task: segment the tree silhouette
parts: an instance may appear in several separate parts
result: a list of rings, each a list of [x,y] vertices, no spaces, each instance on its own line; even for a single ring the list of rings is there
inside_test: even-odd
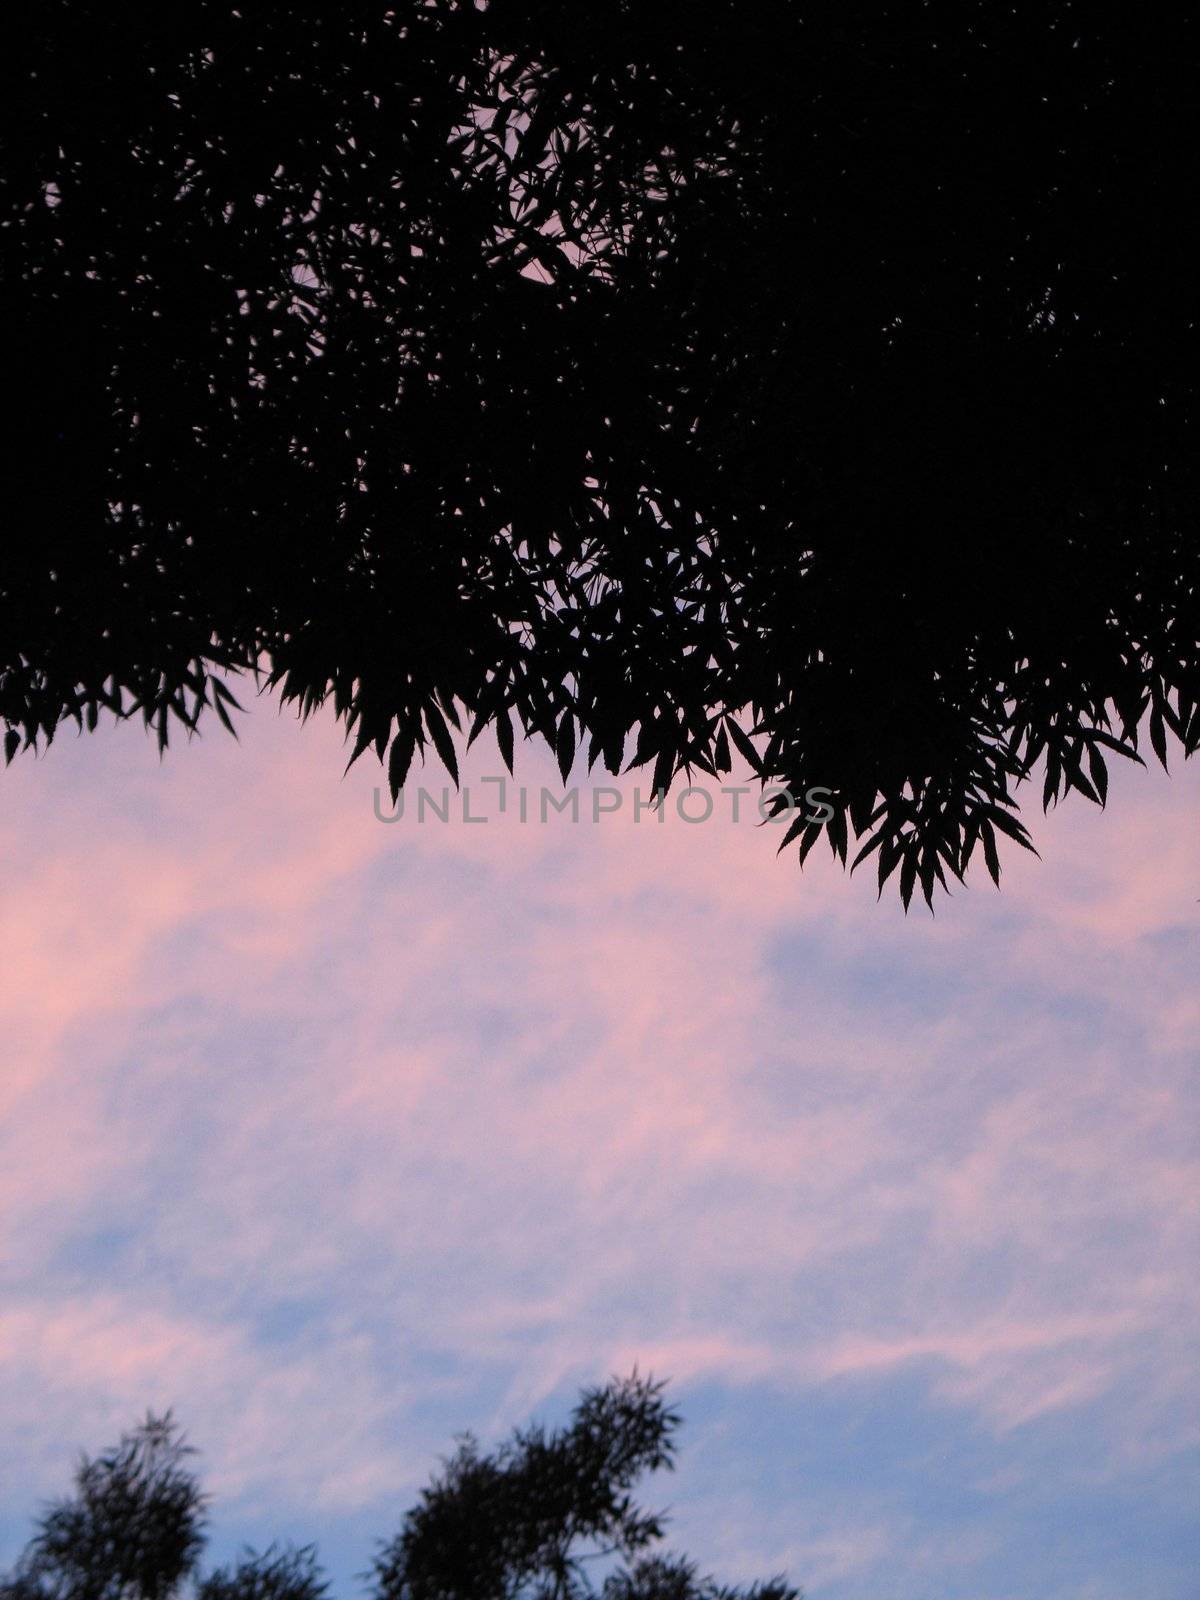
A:
[[[0,74],[5,369],[10,399],[2,473],[11,536],[0,580],[0,705],[9,757],[61,725],[140,713],[159,733],[232,708],[221,672],[256,670],[305,714],[330,699],[360,753],[374,747],[396,792],[417,755],[434,749],[454,772],[460,738],[492,726],[510,768],[516,734],[546,739],[562,763],[645,764],[659,788],[678,772],[727,773],[736,759],[795,794],[831,789],[832,819],[788,828],[803,860],[822,832],[843,862],[854,838],[905,899],[962,875],[977,848],[998,879],[998,835],[1027,844],[1016,788],[1044,760],[1044,805],[1073,790],[1104,803],[1108,757],[1200,743],[1200,542],[1196,537],[1197,226],[1186,150],[1195,146],[1195,18],[1043,0],[938,0],[886,13],[856,0],[684,6],[681,0],[410,0],[330,6],[23,0]]]
[[[0,1588],[0,1593],[15,1600],[166,1600],[194,1570],[203,1545],[204,1498],[183,1463],[190,1451],[169,1416],[149,1416],[137,1430],[124,1436],[116,1449],[93,1460],[84,1456],[76,1473],[76,1498],[55,1503],[42,1517],[37,1534],[26,1549],[14,1577]]]
[[[672,1467],[678,1415],[663,1404],[662,1386],[634,1374],[583,1392],[569,1428],[550,1434],[538,1426],[518,1431],[491,1456],[482,1455],[470,1434],[405,1519],[399,1535],[381,1546],[369,1577],[373,1600],[624,1600],[800,1600],[799,1592],[779,1579],[740,1590],[716,1585],[683,1559],[647,1553],[662,1537],[662,1518],[639,1511],[628,1492],[645,1472]],[[312,1546],[246,1553],[234,1567],[197,1575],[204,1536],[206,1498],[182,1463],[190,1451],[169,1414],[148,1419],[106,1456],[82,1462],[76,1474],[76,1497],[46,1511],[14,1573],[0,1580],[0,1600],[171,1600],[189,1580],[196,1600],[325,1600],[328,1590]],[[609,1569],[598,1586],[588,1577],[588,1564],[614,1557],[633,1564]]]

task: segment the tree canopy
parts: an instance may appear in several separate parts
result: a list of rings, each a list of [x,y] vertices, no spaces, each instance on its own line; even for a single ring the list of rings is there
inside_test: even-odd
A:
[[[206,707],[230,719],[229,671],[256,671],[306,714],[330,699],[360,752],[375,748],[396,792],[417,755],[435,749],[453,771],[460,740],[491,726],[510,767],[516,735],[546,739],[561,763],[645,764],[659,788],[679,772],[727,773],[737,759],[796,795],[829,788],[833,816],[787,830],[803,857],[823,832],[841,860],[872,854],[905,899],[962,875],[977,848],[998,878],[997,835],[1027,844],[1017,787],[1043,761],[1045,805],[1074,790],[1103,803],[1109,756],[1200,744],[1200,542],[1196,537],[1197,225],[1187,150],[1197,142],[1195,17],[1053,0],[924,0],[920,5],[656,0],[357,0],[347,4],[17,0],[1,71],[3,349],[10,415],[0,447],[10,540],[0,578],[0,709],[8,756],[106,712],[195,727]]]
[[[569,1427],[549,1434],[538,1425],[517,1432],[492,1455],[483,1455],[469,1434],[405,1519],[397,1537],[381,1545],[368,1578],[372,1600],[661,1600],[801,1600],[781,1577],[740,1591],[698,1576],[694,1563],[657,1553],[663,1519],[640,1511],[628,1492],[645,1472],[672,1466],[678,1415],[664,1404],[662,1386],[634,1375],[583,1392]],[[49,1508],[12,1574],[0,1578],[0,1600],[173,1600],[187,1588],[193,1600],[326,1600],[328,1589],[313,1546],[247,1551],[235,1565],[200,1575],[208,1500],[185,1462],[191,1451],[170,1415],[149,1418],[111,1451],[93,1461],[84,1456],[76,1475],[76,1495]],[[598,1584],[589,1575],[589,1562],[609,1563]]]

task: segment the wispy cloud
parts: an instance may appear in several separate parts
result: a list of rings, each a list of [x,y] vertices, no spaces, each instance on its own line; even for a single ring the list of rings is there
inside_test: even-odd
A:
[[[692,1391],[768,1389],[784,1406],[866,1385],[878,1404],[918,1374],[930,1407],[956,1410],[999,1442],[1032,1424],[1087,1412],[1118,1475],[1135,1433],[1150,1453],[1188,1448],[1199,1159],[1195,1131],[1197,846],[1194,779],[1117,783],[1107,817],[1068,807],[1039,829],[1045,862],[1013,861],[1005,892],[961,891],[932,919],[900,909],[821,861],[803,874],[774,858],[766,829],[611,819],[521,826],[511,813],[482,827],[377,823],[365,762],[340,784],[334,730],[256,715],[239,747],[217,739],[170,753],[161,767],[129,732],[59,749],[8,772],[2,941],[6,1026],[0,1166],[7,1475],[49,1490],[76,1444],[172,1399],[206,1445],[211,1478],[235,1507],[361,1509],[421,1477],[455,1425],[504,1426],[565,1389],[638,1361]],[[901,1512],[868,1507],[794,1547],[832,1594],[883,1559],[920,1568],[919,1534]],[[528,782],[553,781],[531,756]],[[754,1493],[772,1494],[769,1462]]]

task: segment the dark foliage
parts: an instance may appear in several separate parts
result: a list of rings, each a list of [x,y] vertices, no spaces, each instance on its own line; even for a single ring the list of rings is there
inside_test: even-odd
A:
[[[270,1549],[261,1555],[248,1550],[232,1569],[216,1569],[197,1585],[196,1600],[324,1600],[329,1591],[316,1558],[315,1546],[300,1548]]]
[[[370,1576],[373,1600],[672,1600],[800,1600],[799,1592],[780,1579],[741,1590],[717,1586],[684,1560],[645,1553],[662,1538],[662,1519],[639,1511],[628,1492],[645,1472],[671,1466],[678,1416],[663,1404],[661,1386],[634,1375],[583,1393],[569,1429],[548,1436],[539,1426],[518,1432],[492,1456],[482,1456],[470,1435],[406,1518],[398,1537],[382,1546]],[[48,1510],[13,1574],[0,1577],[0,1600],[172,1600],[190,1578],[193,1600],[326,1600],[328,1589],[312,1546],[246,1553],[234,1567],[195,1576],[204,1540],[204,1497],[182,1463],[189,1450],[170,1417],[150,1418],[107,1456],[80,1464],[75,1497]],[[618,1556],[634,1562],[608,1571],[598,1587],[587,1576],[587,1563]]]
[[[844,0],[683,5],[680,0],[404,0],[334,6],[17,0],[0,77],[8,553],[0,578],[0,709],[11,754],[73,720],[140,713],[159,731],[231,707],[218,670],[256,667],[306,713],[331,697],[355,744],[385,757],[393,791],[430,747],[454,770],[457,738],[493,726],[509,763],[516,733],[546,738],[562,762],[646,763],[657,787],[679,770],[726,773],[736,757],[797,795],[818,784],[834,791],[828,843],[846,861],[854,837],[905,897],[962,874],[977,847],[996,878],[998,835],[1026,844],[1014,789],[1044,757],[1046,804],[1073,790],[1104,803],[1108,757],[1200,743],[1196,449],[1197,220],[1190,193],[1197,61],[1192,14],[1055,0],[933,0],[894,9]],[[802,859],[823,828],[796,822]]]
[[[84,1456],[76,1473],[76,1496],[53,1505],[44,1516],[11,1581],[0,1583],[3,1600],[166,1600],[193,1571],[203,1546],[203,1496],[184,1462],[190,1451],[169,1417],[150,1417],[111,1452],[93,1460]]]

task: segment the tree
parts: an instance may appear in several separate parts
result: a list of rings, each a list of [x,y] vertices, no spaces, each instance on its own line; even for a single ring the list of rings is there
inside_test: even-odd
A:
[[[491,1456],[482,1455],[470,1434],[406,1517],[399,1535],[379,1548],[370,1576],[374,1600],[635,1600],[800,1600],[799,1592],[780,1579],[741,1590],[718,1586],[683,1559],[648,1553],[662,1538],[662,1518],[640,1512],[628,1493],[644,1472],[672,1466],[678,1415],[663,1404],[662,1386],[634,1375],[583,1392],[569,1428],[548,1435],[540,1426],[518,1431]],[[190,1451],[169,1415],[149,1418],[113,1451],[93,1462],[84,1457],[76,1475],[76,1498],[50,1508],[12,1575],[0,1579],[0,1600],[172,1600],[190,1580],[195,1600],[325,1600],[328,1591],[312,1546],[246,1554],[234,1567],[198,1576],[206,1500],[182,1463]],[[608,1570],[598,1589],[588,1576],[588,1563],[614,1557],[633,1563]]]
[[[1186,150],[1195,146],[1195,18],[1042,1],[938,0],[893,13],[853,0],[686,6],[679,0],[404,0],[336,6],[23,0],[10,23],[1,91],[4,347],[11,399],[2,470],[12,552],[0,574],[0,704],[8,756],[108,712],[194,728],[206,706],[230,722],[229,671],[255,671],[306,714],[330,698],[360,754],[374,747],[396,792],[417,755],[434,749],[454,773],[460,740],[491,726],[511,768],[516,733],[549,741],[561,763],[646,764],[659,788],[679,772],[727,773],[736,759],[795,794],[831,789],[832,818],[788,828],[803,860],[822,832],[844,862],[852,837],[908,900],[962,875],[977,849],[998,880],[998,835],[1028,845],[1017,788],[1044,761],[1043,805],[1073,791],[1104,803],[1108,758],[1200,744],[1200,542],[1196,537],[1197,226]]]
[[[112,1451],[92,1461],[84,1455],[76,1473],[76,1498],[58,1502],[41,1518],[39,1529],[3,1592],[15,1596],[63,1600],[166,1600],[193,1571],[203,1544],[203,1497],[183,1462],[190,1451],[168,1416],[151,1416]]]

